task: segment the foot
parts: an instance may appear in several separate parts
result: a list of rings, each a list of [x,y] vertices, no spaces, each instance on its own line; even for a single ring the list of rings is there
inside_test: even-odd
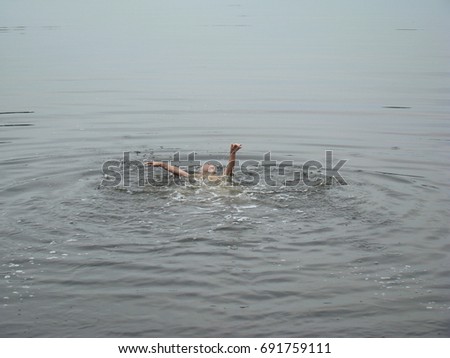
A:
[[[230,147],[230,153],[235,153],[242,148],[242,145],[238,143],[232,143]]]

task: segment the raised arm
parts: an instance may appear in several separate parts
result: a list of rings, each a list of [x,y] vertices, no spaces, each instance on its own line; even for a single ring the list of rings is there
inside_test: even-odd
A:
[[[145,162],[145,165],[156,167],[161,167],[177,176],[187,177],[190,175],[187,172],[179,168],[180,167],[173,166],[167,163],[163,162],[149,161],[151,162]]]
[[[230,154],[228,163],[225,171],[225,175],[232,177],[236,159],[236,152],[242,148],[242,145],[237,143],[233,143],[230,147]]]

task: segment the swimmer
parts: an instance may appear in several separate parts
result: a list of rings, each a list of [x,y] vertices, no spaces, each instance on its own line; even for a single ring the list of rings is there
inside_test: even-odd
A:
[[[225,169],[224,175],[218,175],[216,166],[206,163],[200,168],[199,172],[195,174],[195,177],[205,179],[216,182],[224,178],[229,178],[229,179],[233,176],[233,172],[235,164],[237,151],[241,149],[243,145],[236,143],[232,143],[230,147],[230,151],[228,163]],[[172,173],[177,176],[182,177],[189,177],[190,174],[178,167],[169,164],[164,162],[150,161],[143,163],[148,166],[160,167]]]

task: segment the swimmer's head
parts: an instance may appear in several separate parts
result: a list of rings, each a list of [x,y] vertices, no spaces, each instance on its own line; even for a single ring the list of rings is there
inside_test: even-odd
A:
[[[217,173],[217,169],[216,166],[210,163],[204,163],[202,167],[200,172],[204,175],[214,175]]]

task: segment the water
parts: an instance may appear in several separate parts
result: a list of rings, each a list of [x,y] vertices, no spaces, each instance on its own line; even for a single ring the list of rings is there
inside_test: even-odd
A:
[[[449,163],[450,133],[449,2],[435,1],[358,2],[268,1],[213,2],[203,1],[132,2],[2,1],[0,5],[0,96],[1,200],[0,219],[0,334],[4,337],[290,336],[397,337],[449,337],[450,324]],[[199,158],[225,161],[230,142],[242,142],[239,160],[261,160],[267,151],[275,160],[293,160],[297,168],[309,160],[325,161],[325,150],[333,150],[333,160],[348,159],[340,173],[349,185],[274,187],[261,183],[255,186],[139,186],[134,168],[130,188],[101,186],[103,162],[121,159],[126,151],[136,160],[168,160],[177,152],[186,155],[194,150]]]

